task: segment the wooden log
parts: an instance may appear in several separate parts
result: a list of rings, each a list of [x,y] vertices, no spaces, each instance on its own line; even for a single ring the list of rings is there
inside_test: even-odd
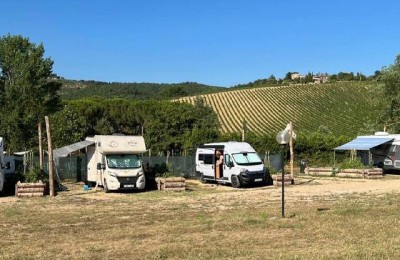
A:
[[[292,185],[292,182],[290,181],[285,181],[284,184],[285,186],[290,185]],[[281,186],[282,184],[282,182],[275,182],[274,184],[277,186]]]
[[[332,168],[328,167],[318,167],[316,168],[308,167],[304,170],[307,170],[311,172],[332,172]]]
[[[187,189],[184,187],[176,187],[174,188],[165,188],[162,190],[167,191],[184,191]]]
[[[361,173],[351,172],[340,172],[335,174],[337,175],[335,176],[340,177],[345,177],[358,178],[362,178],[365,176]]]
[[[332,175],[332,171],[311,171],[307,174],[309,175],[320,176],[330,176]]]
[[[17,188],[17,192],[20,193],[32,193],[39,192],[44,193],[44,187],[42,188]]]
[[[339,171],[342,173],[356,173],[361,174],[366,170],[362,169],[343,169]]]
[[[284,177],[284,181],[285,185],[290,185],[294,184],[294,179],[289,175],[285,175]],[[282,176],[280,175],[276,175],[275,178],[274,184],[278,186],[281,185],[282,185]]]
[[[41,197],[45,195],[42,193],[17,193],[17,197]]]
[[[17,187],[35,188],[38,187],[45,187],[46,185],[41,182],[35,183],[21,183],[20,180],[17,184]]]
[[[383,175],[371,175],[366,177],[369,179],[379,179],[383,178]]]
[[[383,170],[368,170],[367,173],[370,174],[383,174]]]
[[[181,182],[185,181],[185,178],[179,177],[162,178],[161,178],[160,176],[160,178],[156,178],[156,181],[163,183],[170,182]]]
[[[168,188],[181,187],[185,187],[186,185],[185,183],[179,182],[168,182],[164,184],[164,187]]]
[[[383,175],[383,173],[381,172],[368,172],[367,175]]]

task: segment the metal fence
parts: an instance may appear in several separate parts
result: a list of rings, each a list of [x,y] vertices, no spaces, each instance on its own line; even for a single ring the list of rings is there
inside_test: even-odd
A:
[[[195,156],[143,156],[142,158],[144,166],[154,167],[161,166],[165,166],[168,171],[186,177],[195,177]],[[55,163],[55,168],[56,178],[63,180],[85,181],[87,174],[87,159],[85,155],[78,156],[72,156],[64,158],[59,158]],[[267,156],[259,156],[264,159],[266,166],[267,166],[276,170],[281,170],[281,157],[278,155],[269,155]]]

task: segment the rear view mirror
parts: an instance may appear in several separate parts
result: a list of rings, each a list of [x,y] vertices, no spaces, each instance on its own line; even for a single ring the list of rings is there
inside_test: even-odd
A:
[[[100,170],[105,169],[105,165],[100,163],[97,163],[97,170]]]
[[[227,162],[227,166],[229,167],[233,167],[234,165],[234,163],[230,161],[231,162]]]
[[[4,169],[10,169],[11,167],[11,166],[10,162],[5,162],[7,163],[4,163],[0,166]]]

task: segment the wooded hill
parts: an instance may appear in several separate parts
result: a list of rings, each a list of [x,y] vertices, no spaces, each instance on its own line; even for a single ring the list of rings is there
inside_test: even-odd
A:
[[[259,134],[274,134],[283,129],[291,121],[297,131],[310,131],[329,132],[338,135],[354,136],[367,127],[366,123],[374,122],[379,112],[377,102],[374,101],[372,91],[374,83],[370,82],[339,82],[335,83],[294,85],[277,87],[265,87],[223,92],[219,93],[179,98],[180,102],[194,103],[197,98],[202,98],[207,105],[211,106],[216,113],[221,124],[222,133],[240,133],[243,128],[251,132]]]
[[[168,99],[187,96],[225,91],[226,88],[201,84],[194,82],[189,82],[170,84],[144,83],[132,83],[110,82],[112,83],[89,80],[74,80],[58,79],[63,85],[59,92],[62,99],[66,100],[87,98],[96,96],[98,97],[111,98],[115,97],[119,98],[136,99],[144,100],[145,99]]]

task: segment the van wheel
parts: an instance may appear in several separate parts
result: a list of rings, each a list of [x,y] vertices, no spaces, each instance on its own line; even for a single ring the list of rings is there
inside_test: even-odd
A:
[[[269,185],[273,185],[273,177],[272,179],[271,174],[270,176],[269,174],[264,177],[263,185],[267,186]]]
[[[105,178],[104,180],[104,184],[103,185],[104,191],[105,193],[109,193],[109,191]]]
[[[205,184],[207,182],[204,178],[204,176],[202,172],[200,178],[201,183]]]
[[[231,180],[232,187],[236,188],[240,188],[241,187],[241,183],[239,177],[235,175],[232,175]]]

